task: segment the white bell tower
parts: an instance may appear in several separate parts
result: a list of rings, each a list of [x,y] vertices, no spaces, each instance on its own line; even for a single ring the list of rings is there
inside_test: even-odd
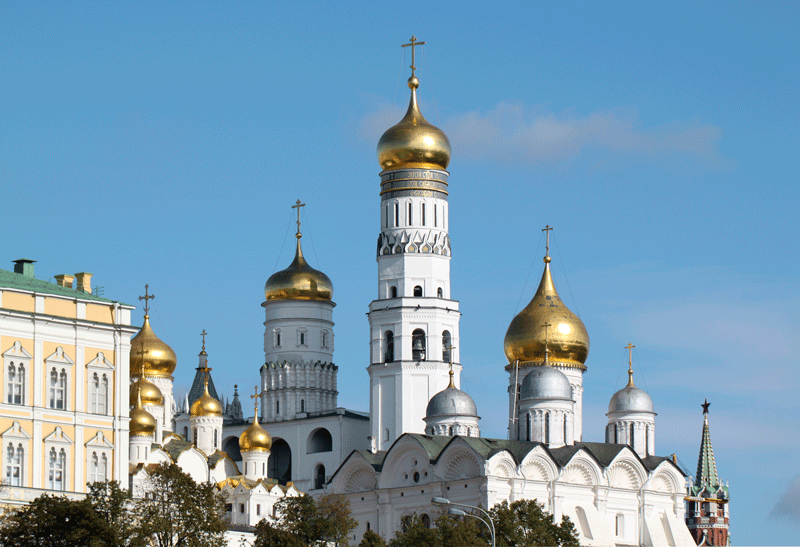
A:
[[[459,303],[451,299],[450,280],[451,249],[449,235],[448,174],[446,170],[450,157],[450,143],[443,132],[425,120],[418,107],[416,93],[420,82],[414,74],[414,47],[424,44],[413,37],[408,45],[412,48],[412,75],[408,80],[411,96],[407,113],[399,123],[386,131],[379,141],[378,154],[381,165],[381,229],[377,245],[378,279],[378,298],[369,305],[371,363],[369,367],[371,438],[373,449],[384,450],[404,432],[424,433],[426,407],[431,398],[449,385],[450,362],[452,357],[456,388],[460,383],[461,367],[457,350],[459,334]]]

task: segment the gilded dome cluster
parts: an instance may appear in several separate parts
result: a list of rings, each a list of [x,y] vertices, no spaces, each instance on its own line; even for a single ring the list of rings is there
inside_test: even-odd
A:
[[[129,432],[132,437],[143,437],[153,436],[157,427],[157,421],[152,415],[143,408],[141,399],[140,390],[136,389],[135,393],[134,404],[130,412]]]
[[[149,316],[145,314],[143,327],[131,340],[130,357],[130,375],[135,378],[140,376],[171,378],[177,365],[176,355],[172,348],[157,337],[150,326]]]
[[[389,170],[403,168],[446,169],[449,163],[451,155],[451,148],[449,140],[444,132],[427,121],[420,112],[418,105],[416,91],[419,85],[419,81],[413,74],[408,81],[408,85],[411,90],[410,104],[406,113],[401,121],[387,130],[380,138],[377,149],[378,158],[381,166],[384,170]]]
[[[519,366],[528,366],[544,362],[545,343],[549,350],[549,357],[554,363],[584,369],[589,350],[589,337],[583,322],[563,304],[555,288],[550,271],[550,257],[546,255],[544,272],[539,286],[532,300],[512,321],[507,331],[504,341],[504,350],[510,365],[519,360]]]
[[[289,267],[270,276],[265,286],[265,301],[280,300],[297,300],[332,301],[333,285],[327,275],[311,267],[304,259],[300,242],[300,234],[297,234],[297,245],[295,258]]]

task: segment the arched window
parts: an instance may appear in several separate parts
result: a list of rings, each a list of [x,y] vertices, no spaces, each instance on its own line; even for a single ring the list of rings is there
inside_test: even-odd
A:
[[[213,446],[215,449],[218,448],[218,441],[219,443],[218,435],[218,431],[215,427],[213,434]]]
[[[16,449],[14,449],[13,444],[9,443],[7,448],[6,461],[6,473],[5,484],[12,486],[22,486],[23,467],[24,459],[24,450],[21,443],[18,445]]]
[[[433,209],[434,215],[434,227],[437,227],[438,225],[438,215],[437,206],[438,205],[434,204],[434,211]]]
[[[421,203],[421,225],[424,226],[426,225],[426,217],[425,219],[426,213],[426,208],[425,203]]]
[[[107,375],[103,374],[102,378],[95,372],[92,377],[90,393],[90,412],[97,414],[107,414],[108,381]]]
[[[618,424],[615,423],[614,426],[614,444],[618,444],[618,438],[619,428]]]
[[[50,408],[57,409],[65,409],[66,407],[65,402],[67,378],[65,369],[60,372],[60,375],[56,368],[52,368],[50,375]]]
[[[443,290],[440,286],[437,290],[437,297],[439,298],[443,298]]]
[[[412,203],[410,202],[408,203],[407,212],[407,225],[410,226],[413,224],[412,219]]]
[[[394,361],[394,348],[393,331],[386,331],[384,337],[385,352],[384,355],[384,362],[389,363]]]
[[[425,527],[429,529],[431,526],[431,520],[428,514],[423,514],[420,519],[422,523]]]
[[[276,402],[276,414],[279,414],[280,412],[280,402],[278,399]]]
[[[544,418],[544,443],[549,445],[550,441],[550,426],[549,413],[545,411]]]
[[[318,428],[310,435],[307,441],[307,453],[312,454],[310,453],[332,452],[332,435],[326,428]]]
[[[21,362],[17,369],[12,361],[8,367],[7,390],[7,402],[11,404],[24,404],[24,389],[25,371],[24,366]]]
[[[189,434],[188,427],[184,427],[183,430],[184,440],[189,441]]]
[[[395,201],[394,208],[394,226],[397,227],[399,226],[399,204]]]
[[[647,425],[645,431],[645,456],[649,455],[649,444],[650,444],[649,440],[650,434],[650,430],[649,425]]]
[[[65,473],[66,467],[66,451],[62,448],[58,453],[54,447],[50,451],[49,455],[48,478],[48,488],[52,490],[64,491],[66,479]]]
[[[397,298],[397,288],[396,286],[392,286],[390,289],[390,297],[393,298]]]
[[[526,440],[529,441],[531,440],[531,418],[530,414],[526,414]]]
[[[305,408],[304,399],[301,399],[300,402],[300,411],[301,413],[305,412]]]
[[[193,433],[192,442],[196,444],[197,442],[197,428],[193,428]]]
[[[624,536],[624,516],[620,513],[616,515],[615,522],[615,535],[619,537]]]
[[[325,482],[325,469],[324,465],[320,464],[316,467],[315,473],[314,488],[317,489],[323,489]]]
[[[442,346],[443,350],[442,355],[442,360],[449,363],[452,358],[451,345],[451,336],[449,330],[444,330],[442,336]]]
[[[413,290],[413,296],[416,297],[422,297],[423,295],[423,291],[422,287],[418,285],[419,286],[415,286]]]
[[[415,329],[412,333],[412,359],[416,361],[426,361],[426,341],[425,332],[421,329]]]
[[[633,447],[634,449],[634,430],[635,432],[634,424],[630,424],[630,439],[629,437],[630,443],[629,443],[632,449]]]
[[[567,428],[568,430],[567,423],[567,416],[565,413],[563,421],[563,441],[565,445],[567,442]]]
[[[454,431],[453,430],[453,426],[449,426],[448,431],[448,435],[453,436]]]

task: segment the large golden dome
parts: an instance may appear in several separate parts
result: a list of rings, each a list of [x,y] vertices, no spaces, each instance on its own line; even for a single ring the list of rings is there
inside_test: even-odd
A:
[[[164,402],[163,394],[157,386],[145,378],[140,377],[138,380],[131,384],[130,389],[130,400],[135,401],[138,392],[141,398],[141,403],[146,406],[147,405],[163,406]]]
[[[272,442],[271,437],[268,432],[261,427],[257,419],[257,415],[254,415],[253,424],[240,435],[239,440],[240,451],[245,452],[258,451],[265,452],[270,451]]]
[[[504,341],[504,350],[510,366],[518,359],[520,366],[540,364],[544,361],[546,340],[549,351],[549,360],[555,365],[561,364],[583,369],[589,350],[589,336],[582,321],[563,304],[555,288],[550,271],[550,257],[546,255],[544,272],[539,286],[532,300],[512,321],[507,331]]]
[[[208,381],[206,377],[204,394],[191,405],[190,416],[194,417],[209,416],[222,416],[223,412],[223,408],[220,402],[209,394],[208,389]]]
[[[419,85],[419,81],[413,74],[408,82],[411,93],[410,103],[406,114],[400,122],[387,130],[380,138],[377,149],[378,158],[381,166],[384,170],[403,168],[446,169],[450,161],[451,149],[449,140],[443,131],[428,122],[420,112],[417,101],[416,90]]]
[[[289,267],[270,276],[265,286],[265,297],[266,301],[275,300],[306,300],[331,301],[333,289],[332,283],[328,276],[308,265],[303,256],[300,241],[300,234],[297,234],[297,242],[296,255]]]
[[[134,405],[130,412],[129,432],[130,436],[151,436],[155,433],[157,426],[157,422],[155,418],[142,407],[142,403],[139,391],[137,389]]]
[[[130,358],[130,377],[138,377],[143,376],[171,378],[177,364],[176,355],[172,349],[155,335],[149,323],[149,316],[145,315],[143,325],[138,334],[131,339]]]

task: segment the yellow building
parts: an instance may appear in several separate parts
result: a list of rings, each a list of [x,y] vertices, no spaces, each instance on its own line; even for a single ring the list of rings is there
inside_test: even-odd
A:
[[[22,259],[15,261],[14,271],[0,270],[0,412],[0,433],[3,485],[0,496],[5,503],[25,503],[46,491],[84,493],[88,482],[119,479],[125,485],[128,479],[129,366],[130,337],[139,330],[130,326],[130,313],[133,307],[92,294],[90,274],[58,275],[55,284],[34,278],[34,261]]]

